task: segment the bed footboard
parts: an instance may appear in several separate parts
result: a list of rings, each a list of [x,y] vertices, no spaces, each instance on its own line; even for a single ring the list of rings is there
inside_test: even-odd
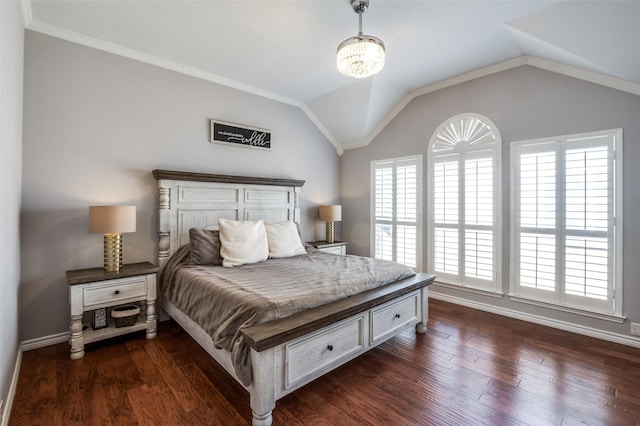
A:
[[[252,381],[250,386],[244,386],[249,393],[254,426],[268,426],[272,424],[272,412],[278,399],[353,359],[414,325],[417,332],[426,331],[428,315],[428,287],[436,277],[428,274],[419,274],[413,277],[364,293],[282,319],[254,326],[243,330],[246,340],[251,347]],[[163,300],[164,307],[171,317],[183,327],[229,374],[242,384],[236,375],[228,352],[215,348],[209,335],[168,300]]]
[[[428,287],[436,277],[429,274],[419,274],[414,277],[399,281],[383,288],[374,290],[272,322],[257,325],[243,330],[244,339],[251,347],[252,376],[251,399],[254,426],[269,426],[272,422],[272,411],[277,400],[373,348],[414,325],[418,333],[426,332],[428,313]]]

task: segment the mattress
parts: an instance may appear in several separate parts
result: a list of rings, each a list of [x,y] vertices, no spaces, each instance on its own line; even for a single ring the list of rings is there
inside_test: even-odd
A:
[[[412,268],[393,262],[358,256],[340,256],[309,248],[306,254],[283,259],[271,259],[258,263],[231,268],[216,266],[188,265],[188,245],[179,250],[163,270],[162,289],[165,297],[187,315],[210,335],[216,348],[229,350],[237,377],[247,386],[251,383],[250,351],[240,332],[243,328],[281,318],[415,275]]]

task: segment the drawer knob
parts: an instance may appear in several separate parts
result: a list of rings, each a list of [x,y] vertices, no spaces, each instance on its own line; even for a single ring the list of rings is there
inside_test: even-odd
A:
[[[395,314],[395,318],[398,319],[402,316],[399,314]]]
[[[117,295],[121,293],[120,292],[119,290],[115,290],[115,294]]]
[[[333,350],[333,346],[332,345],[328,345],[327,348],[330,352],[331,351]]]

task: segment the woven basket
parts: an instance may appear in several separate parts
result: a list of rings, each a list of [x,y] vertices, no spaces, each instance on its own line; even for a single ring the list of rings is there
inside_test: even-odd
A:
[[[136,305],[124,305],[111,309],[111,315],[117,328],[131,326],[135,324],[137,320],[140,313],[140,307]]]

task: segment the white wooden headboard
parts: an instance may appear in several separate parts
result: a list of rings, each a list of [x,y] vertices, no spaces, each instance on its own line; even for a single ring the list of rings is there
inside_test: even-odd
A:
[[[189,229],[193,227],[217,227],[219,218],[238,220],[262,220],[269,222],[291,221],[300,224],[299,192],[305,181],[297,180],[233,176],[161,170],[153,170],[153,175],[158,181],[159,234],[158,253],[158,266],[162,269],[172,254],[181,246],[189,242]]]

